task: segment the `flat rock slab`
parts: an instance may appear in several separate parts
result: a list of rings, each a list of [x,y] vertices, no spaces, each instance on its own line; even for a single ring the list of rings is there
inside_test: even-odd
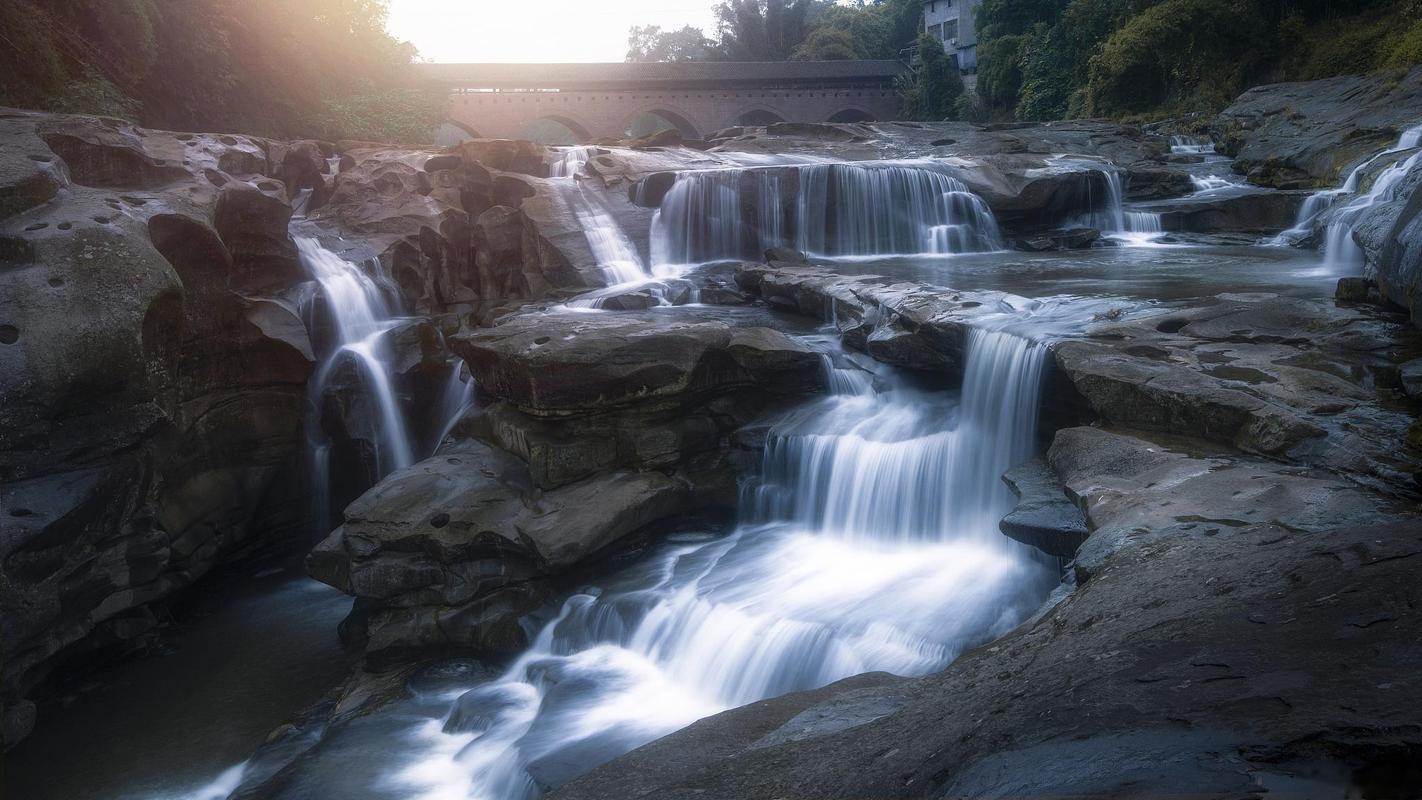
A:
[[[740,328],[721,321],[679,321],[633,313],[582,313],[570,311],[519,315],[493,328],[457,335],[450,346],[467,361],[484,395],[509,402],[528,413],[577,413],[665,399],[728,391],[740,387],[756,387],[772,393],[791,395],[819,390],[825,381],[819,355],[778,331],[761,327]]]

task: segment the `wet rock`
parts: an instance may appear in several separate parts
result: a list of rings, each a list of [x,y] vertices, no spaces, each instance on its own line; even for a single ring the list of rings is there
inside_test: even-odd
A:
[[[295,246],[288,232],[292,209],[279,192],[265,192],[252,183],[234,180],[223,185],[219,191],[213,217],[213,225],[230,255],[233,268],[238,271],[238,286],[250,290],[272,290],[294,285],[305,278],[298,260]]]
[[[1295,192],[1256,191],[1247,193],[1217,196],[1190,197],[1135,205],[1136,210],[1160,214],[1162,229],[1173,232],[1210,233],[1243,231],[1265,233],[1273,233],[1293,227],[1300,208],[1310,192]]]
[[[1235,160],[1236,171],[1248,174],[1252,183],[1281,189],[1330,187],[1339,185],[1346,174],[1359,162],[1396,142],[1402,131],[1418,123],[1416,110],[1422,103],[1422,69],[1414,68],[1405,73],[1387,72],[1370,75],[1350,75],[1314,81],[1263,85],[1245,92],[1211,124],[1211,134]]]
[[[676,323],[627,315],[521,315],[494,328],[461,334],[452,341],[452,348],[472,366],[482,392],[533,413],[585,411],[693,393],[717,392],[747,385],[787,396],[817,390],[823,382],[818,355],[780,333],[766,328],[736,328],[721,322]]]
[[[1069,428],[1057,433],[1046,459],[1085,516],[1092,535],[1076,554],[1075,568],[1080,581],[1098,573],[1118,549],[1174,536],[1209,536],[1253,526],[1276,526],[1284,530],[1321,532],[1341,526],[1358,525],[1386,516],[1377,498],[1353,484],[1323,475],[1300,475],[1296,469],[1262,460],[1232,457],[1223,453],[1210,458],[1186,453],[1154,442],[1097,428]]]
[[[1377,284],[1377,293],[1382,301],[1407,309],[1415,326],[1422,327],[1422,259],[1422,196],[1417,190],[1422,184],[1422,165],[1415,165],[1397,184],[1394,199],[1369,205],[1355,220],[1351,234],[1353,240],[1364,253],[1366,275]]]
[[[999,527],[1006,536],[1035,547],[1048,554],[1063,558],[1071,558],[1087,537],[1087,528],[1080,510],[1064,493],[1061,485],[1048,465],[1038,458],[1009,471],[1002,477],[1018,498],[1015,508],[999,522]]]
[[[511,654],[527,644],[516,619],[534,609],[547,590],[540,580],[565,570],[624,537],[662,519],[696,506],[694,487],[685,479],[658,472],[609,472],[546,491],[536,488],[525,464],[515,456],[479,442],[465,441],[413,466],[388,476],[345,510],[345,523],[310,553],[307,568],[313,576],[357,597],[370,655],[384,658],[447,648]]]
[[[45,194],[11,194],[0,221],[4,269],[0,271],[0,392],[0,565],[0,648],[7,654],[0,675],[0,706],[23,710],[23,697],[60,662],[139,646],[159,620],[150,607],[193,583],[217,564],[255,551],[290,546],[306,517],[296,481],[305,382],[312,368],[310,342],[292,332],[285,292],[297,281],[280,182],[255,174],[234,179],[233,172],[266,168],[264,144],[248,137],[153,131],[94,117],[8,112],[0,116],[0,136],[62,189],[42,205],[30,205]],[[6,744],[22,733],[23,716],[7,712]]]
[[[1055,348],[1057,364],[1096,413],[1114,423],[1149,430],[1170,430],[1234,444],[1242,449],[1268,454],[1282,454],[1315,437],[1325,435],[1321,429],[1285,409],[1271,405],[1241,391],[1226,387],[1189,368],[1120,354],[1113,348],[1078,342],[1064,342]]]
[[[1101,240],[1101,232],[1094,228],[1074,228],[1061,232],[1048,232],[1025,238],[1014,240],[1013,244],[1017,249],[1032,252],[1044,252],[1071,249],[1084,249],[1092,246]]]

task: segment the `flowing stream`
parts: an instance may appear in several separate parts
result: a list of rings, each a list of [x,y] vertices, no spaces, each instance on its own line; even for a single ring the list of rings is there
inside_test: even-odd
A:
[[[1374,205],[1394,199],[1400,183],[1416,164],[1422,151],[1395,162],[1377,174],[1368,192],[1358,194],[1362,180],[1369,168],[1390,156],[1418,148],[1422,143],[1422,124],[1404,131],[1395,144],[1366,159],[1351,170],[1340,187],[1316,191],[1303,204],[1293,227],[1268,242],[1274,245],[1290,245],[1313,232],[1316,223],[1323,222],[1324,271],[1330,274],[1352,274],[1362,271],[1363,254],[1352,238],[1353,227],[1363,212]]]
[[[641,256],[582,169],[592,150],[572,147],[552,170],[612,288],[673,282],[691,264],[744,257],[776,245],[837,257],[842,272],[861,270],[963,289],[998,288],[1041,299],[1004,307],[968,333],[961,388],[928,391],[891,368],[840,351],[829,333],[805,338],[822,352],[831,393],[784,415],[771,428],[760,469],[742,485],[740,522],[729,534],[682,530],[546,608],[530,649],[493,677],[409,685],[414,696],[354,722],[306,756],[285,797],[341,797],[356,800],[513,800],[534,797],[611,758],[718,711],[872,670],[915,676],[941,669],[966,649],[1006,633],[1040,607],[1058,585],[1058,563],[1002,535],[997,525],[1014,501],[999,476],[1037,451],[1036,420],[1049,339],[1095,315],[1242,288],[1329,296],[1332,284],[1303,273],[1304,255],[1276,248],[1107,248],[1065,253],[1007,253],[989,209],[955,177],[921,161],[878,164],[764,163],[679,174],[652,218],[648,258]],[[406,321],[377,265],[354,265],[311,238],[297,238],[302,263],[321,290],[308,316],[321,361],[311,383],[311,441],[318,498],[326,497],[332,447],[324,397],[338,390],[358,395],[344,410],[371,432],[375,478],[432,453],[472,398],[472,381],[458,363],[416,400],[395,370],[395,334]],[[162,743],[143,738],[147,772],[110,792],[81,796],[68,783],[38,797],[216,799],[254,779],[239,759],[298,702],[231,726],[266,693],[239,676],[210,690],[242,699],[216,715],[196,708],[182,724],[241,729],[244,737],[183,771],[164,761]],[[329,652],[302,662],[297,641],[281,648],[295,666],[269,653],[270,631],[302,630],[319,605],[327,635],[346,600],[299,580],[259,615],[241,612],[214,639],[212,660],[237,663],[243,653],[220,650],[225,641],[296,675],[337,658]],[[1080,210],[1090,225],[1146,242],[1160,221],[1125,209],[1122,173],[1085,161],[1104,174],[1106,191]],[[322,674],[290,689],[308,703],[332,677]],[[1368,202],[1382,202],[1405,170],[1376,179]],[[111,744],[102,758],[144,761]],[[582,298],[587,309],[597,305],[600,290]]]
[[[973,329],[961,395],[917,391],[887,370],[876,375],[826,354],[835,394],[792,413],[771,430],[759,478],[743,486],[742,524],[728,536],[674,540],[651,559],[567,599],[527,652],[494,681],[444,692],[432,700],[452,710],[413,729],[409,760],[385,778],[393,792],[419,798],[528,798],[541,793],[610,758],[717,711],[873,670],[916,676],[942,668],[966,648],[1003,634],[1031,614],[1057,583],[1056,563],[1000,534],[996,524],[1013,502],[999,475],[1035,452],[1037,406],[1046,347],[1012,332]]]

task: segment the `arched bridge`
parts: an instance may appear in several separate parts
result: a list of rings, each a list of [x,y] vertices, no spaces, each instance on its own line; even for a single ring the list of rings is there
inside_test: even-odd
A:
[[[439,133],[442,143],[472,137],[531,139],[550,144],[570,144],[643,135],[674,126],[687,138],[699,139],[726,127],[781,122],[845,122],[893,119],[897,112],[894,80],[908,68],[894,60],[839,61],[546,64],[418,64],[421,81],[449,91],[448,120]]]

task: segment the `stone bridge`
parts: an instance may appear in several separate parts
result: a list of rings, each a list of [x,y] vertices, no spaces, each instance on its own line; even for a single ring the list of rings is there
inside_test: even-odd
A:
[[[571,144],[646,134],[676,127],[686,138],[699,139],[715,131],[737,125],[761,125],[777,122],[847,122],[892,119],[898,113],[894,79],[908,68],[895,60],[838,61],[537,64],[418,64],[421,82],[449,91],[448,121],[440,128],[439,141],[446,144],[466,138],[523,138],[550,144]]]

